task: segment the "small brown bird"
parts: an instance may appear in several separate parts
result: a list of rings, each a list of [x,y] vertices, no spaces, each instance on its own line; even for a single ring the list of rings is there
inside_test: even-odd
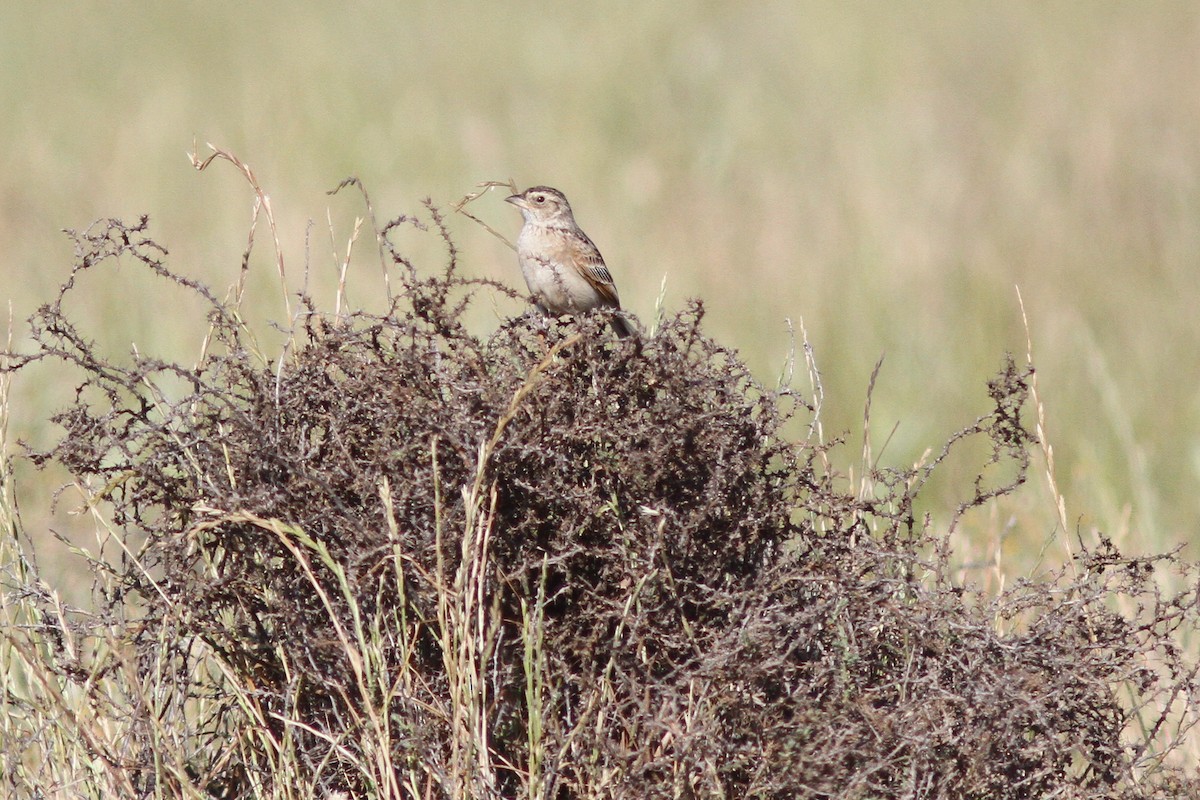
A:
[[[557,189],[536,185],[522,193],[507,197],[506,201],[517,206],[523,215],[524,223],[517,241],[518,258],[524,278],[538,308],[542,313],[555,315],[583,313],[599,307],[620,310],[620,301],[614,281],[597,247],[576,223],[566,197]],[[617,335],[623,338],[633,334],[633,328],[627,319],[618,314],[612,317],[611,324]]]

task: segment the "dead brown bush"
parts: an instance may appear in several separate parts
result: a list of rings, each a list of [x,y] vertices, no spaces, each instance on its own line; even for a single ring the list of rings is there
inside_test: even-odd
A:
[[[211,344],[198,367],[141,358],[123,367],[98,352],[61,309],[72,283],[32,321],[38,349],[12,365],[59,359],[82,372],[78,400],[55,416],[65,435],[35,462],[55,461],[94,488],[131,553],[114,566],[97,561],[98,613],[58,614],[30,576],[7,588],[49,621],[25,629],[45,647],[40,657],[26,641],[17,651],[57,687],[115,680],[127,704],[103,703],[117,738],[82,736],[80,747],[113,785],[138,796],[334,796],[414,798],[903,798],[1154,797],[1199,786],[1163,765],[1165,731],[1194,713],[1195,666],[1172,642],[1197,620],[1194,595],[1162,596],[1151,577],[1176,561],[1124,557],[1105,543],[1081,551],[1071,570],[985,598],[947,575],[950,535],[914,519],[913,501],[928,470],[878,473],[876,497],[858,498],[825,465],[837,450],[782,434],[787,419],[812,410],[796,392],[763,388],[734,353],[703,335],[700,304],[665,319],[653,334],[619,343],[599,316],[538,328],[520,319],[481,339],[460,318],[473,293],[495,288],[464,277],[436,210],[431,221],[447,242],[447,264],[430,275],[387,246],[398,290],[390,314],[320,315],[310,300],[287,353],[264,359],[231,303],[169,270],[142,223],[107,222],[78,237],[77,272],[123,257],[190,288],[210,307]],[[1028,373],[1008,360],[989,387],[993,408],[954,439],[985,436],[1018,479],[996,487],[980,482],[970,508],[1020,485],[1031,439],[1020,421]],[[61,648],[62,633],[110,643],[84,662]],[[8,704],[32,715],[33,700],[11,695]],[[33,729],[11,752],[36,747]]]

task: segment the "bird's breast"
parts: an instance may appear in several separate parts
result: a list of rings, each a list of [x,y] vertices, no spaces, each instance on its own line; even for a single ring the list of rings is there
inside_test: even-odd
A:
[[[589,310],[601,304],[601,297],[583,275],[579,267],[574,263],[570,250],[554,240],[553,231],[547,232],[535,229],[531,232],[527,225],[518,238],[518,251],[519,261],[528,289],[541,305],[554,314],[575,313]]]

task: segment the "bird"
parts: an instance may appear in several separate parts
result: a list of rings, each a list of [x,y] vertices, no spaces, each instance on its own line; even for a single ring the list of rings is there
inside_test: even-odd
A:
[[[621,310],[617,287],[598,248],[576,223],[568,200],[561,191],[547,186],[534,186],[520,193],[505,198],[522,212],[524,223],[517,240],[518,260],[528,288],[539,311],[548,315],[574,315],[598,308]],[[625,338],[635,332],[629,321],[618,313],[612,316],[611,325],[618,337]]]

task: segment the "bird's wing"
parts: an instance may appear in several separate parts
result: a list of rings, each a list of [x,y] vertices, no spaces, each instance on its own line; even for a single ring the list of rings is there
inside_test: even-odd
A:
[[[605,304],[620,308],[619,298],[614,281],[597,247],[583,232],[576,232],[572,245],[574,260],[583,276],[602,298]]]

